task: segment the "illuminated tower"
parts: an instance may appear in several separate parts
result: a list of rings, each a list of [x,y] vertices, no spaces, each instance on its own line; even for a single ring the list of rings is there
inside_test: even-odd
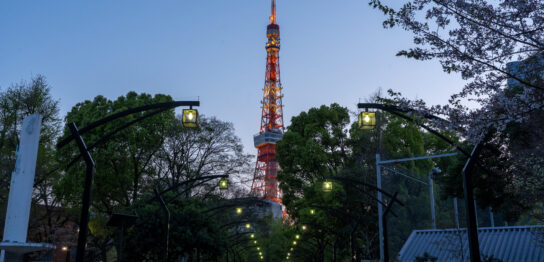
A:
[[[277,177],[279,166],[275,156],[276,154],[275,148],[276,144],[283,136],[284,127],[283,124],[282,101],[279,64],[279,52],[280,48],[279,27],[276,23],[276,11],[275,0],[272,0],[272,8],[270,18],[270,23],[267,27],[267,37],[266,50],[267,54],[266,67],[265,82],[263,90],[262,111],[260,130],[259,134],[254,136],[254,144],[258,151],[256,166],[251,191],[252,195],[279,203],[281,203],[281,193],[278,186]]]

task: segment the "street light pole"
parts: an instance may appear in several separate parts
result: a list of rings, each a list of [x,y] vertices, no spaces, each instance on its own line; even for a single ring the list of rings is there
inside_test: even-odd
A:
[[[482,143],[480,142],[475,146],[462,171],[462,173],[464,188],[465,201],[467,216],[468,238],[469,242],[470,256],[472,262],[478,262],[481,260],[479,251],[479,247],[477,227],[476,217],[474,205],[474,201],[472,179],[472,167],[478,156],[482,148]]]
[[[85,161],[86,165],[86,170],[84,187],[82,203],[81,215],[80,220],[80,229],[78,239],[78,244],[77,248],[76,261],[83,262],[85,253],[87,234],[88,236],[89,210],[92,197],[92,182],[94,174],[95,168],[95,164],[90,154],[84,141],[83,140],[75,123],[71,123],[69,126],[73,136],[74,136],[79,150]]]
[[[459,151],[469,158],[468,159],[463,169],[462,173],[465,197],[465,207],[467,215],[467,227],[471,262],[480,262],[479,246],[474,201],[471,168],[477,161],[478,156],[489,134],[486,134],[484,139],[478,143],[470,154],[450,139],[431,128],[402,113],[413,112],[417,111],[407,108],[402,108],[391,105],[364,103],[359,103],[357,108],[371,108],[384,110],[404,119],[414,123],[424,129],[455,147]],[[426,118],[446,122],[448,121],[428,113],[425,113],[421,116]]]
[[[90,154],[89,150],[113,135],[133,124],[164,111],[180,106],[200,106],[200,101],[172,101],[174,102],[159,103],[133,108],[117,113],[110,115],[92,123],[79,130],[75,123],[68,124],[71,135],[61,141],[57,144],[57,148],[61,148],[66,145],[72,140],[76,141],[80,153],[81,154],[68,164],[68,167],[75,163],[76,160],[83,156],[86,166],[85,182],[82,200],[82,205],[80,221],[80,230],[78,238],[78,244],[77,249],[76,262],[84,262],[86,243],[88,233],[89,211],[92,198],[92,183],[95,170],[95,164]],[[91,147],[87,147],[81,135],[109,122],[128,115],[136,113],[149,111],[150,110],[157,110],[154,112],[150,113],[130,122],[98,139]]]
[[[381,196],[383,192],[383,194],[390,198],[387,204],[382,201],[383,200],[373,198],[378,201],[378,206],[379,224],[383,225],[380,228],[381,233],[379,237],[380,243],[381,252],[380,260],[383,261],[388,262],[388,253],[386,216],[390,211],[392,206],[396,201],[399,205],[404,206],[402,202],[397,199],[398,192],[396,192],[392,195],[381,189],[381,182],[380,187],[369,184],[363,181],[353,180],[355,179],[342,178],[337,176],[330,179],[341,181],[344,182],[348,182],[352,184],[359,184],[372,189],[376,190],[381,193],[377,196]],[[380,169],[380,163],[383,163],[383,161],[379,161],[379,155],[377,155],[377,169]],[[381,212],[383,206],[385,207],[385,211]],[[382,178],[378,177],[380,183]],[[372,198],[373,196],[365,192],[367,194]],[[396,215],[393,213],[394,217]]]
[[[168,208],[164,200],[157,189],[155,187],[154,192],[155,194],[158,199],[165,214],[166,221],[165,224],[165,246],[164,255],[163,261],[166,262],[168,261],[168,253],[169,239],[170,219],[170,213]]]
[[[397,199],[396,197],[397,197],[398,192],[395,192],[392,197],[388,204],[387,203],[386,208],[381,218],[383,226],[383,235],[384,241],[383,246],[384,250],[384,254],[383,258],[384,262],[389,262],[388,244],[387,235],[387,215],[388,215],[390,211],[392,206]]]

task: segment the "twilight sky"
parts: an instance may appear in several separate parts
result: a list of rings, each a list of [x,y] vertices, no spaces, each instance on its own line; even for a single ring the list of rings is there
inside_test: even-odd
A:
[[[169,94],[176,100],[201,99],[199,111],[203,114],[232,122],[248,153],[256,154],[251,137],[260,130],[260,103],[264,81],[266,29],[270,8],[270,0],[175,0],[153,1],[134,0],[112,1],[105,0],[87,1],[22,1],[0,1],[0,88],[5,89],[12,83],[30,79],[32,75],[41,74],[46,76],[54,97],[59,100],[63,117],[75,103],[102,95],[114,99],[131,91]],[[356,112],[356,102],[368,97],[379,88],[400,91],[409,98],[421,98],[432,104],[445,103],[451,94],[461,89],[463,82],[459,75],[448,75],[442,72],[437,61],[421,62],[394,56],[398,50],[412,46],[410,34],[400,30],[386,30],[382,28],[383,15],[368,6],[366,0],[277,0],[277,19],[281,33],[280,63],[282,84],[284,88],[284,118],[287,126],[291,117],[311,108],[336,102]]]

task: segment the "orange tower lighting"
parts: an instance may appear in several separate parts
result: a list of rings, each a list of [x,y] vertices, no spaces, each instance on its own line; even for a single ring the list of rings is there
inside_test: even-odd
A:
[[[279,27],[276,23],[276,9],[275,0],[272,0],[272,8],[270,18],[270,23],[267,27],[267,36],[268,40],[265,47],[267,52],[265,82],[263,90],[262,111],[260,130],[259,134],[254,136],[254,145],[258,149],[258,153],[255,171],[251,189],[252,195],[279,203],[281,203],[281,192],[278,185],[277,178],[277,173],[280,168],[275,156],[276,154],[275,148],[276,144],[283,136],[284,131],[282,106],[282,89],[280,79],[279,60],[280,40]]]

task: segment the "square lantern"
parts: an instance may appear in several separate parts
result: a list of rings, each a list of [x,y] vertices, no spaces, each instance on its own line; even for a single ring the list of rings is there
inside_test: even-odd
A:
[[[358,117],[358,125],[360,129],[362,129],[367,130],[374,129],[376,125],[376,113],[374,112],[361,112]]]
[[[199,118],[198,115],[198,111],[195,109],[183,109],[182,118],[182,123],[184,127],[197,127],[198,125]]]
[[[219,186],[220,190],[227,190],[228,188],[228,183],[229,183],[227,179],[221,179],[219,182]]]
[[[323,190],[324,192],[328,192],[332,191],[333,186],[332,182],[328,181],[325,181],[323,184]]]

